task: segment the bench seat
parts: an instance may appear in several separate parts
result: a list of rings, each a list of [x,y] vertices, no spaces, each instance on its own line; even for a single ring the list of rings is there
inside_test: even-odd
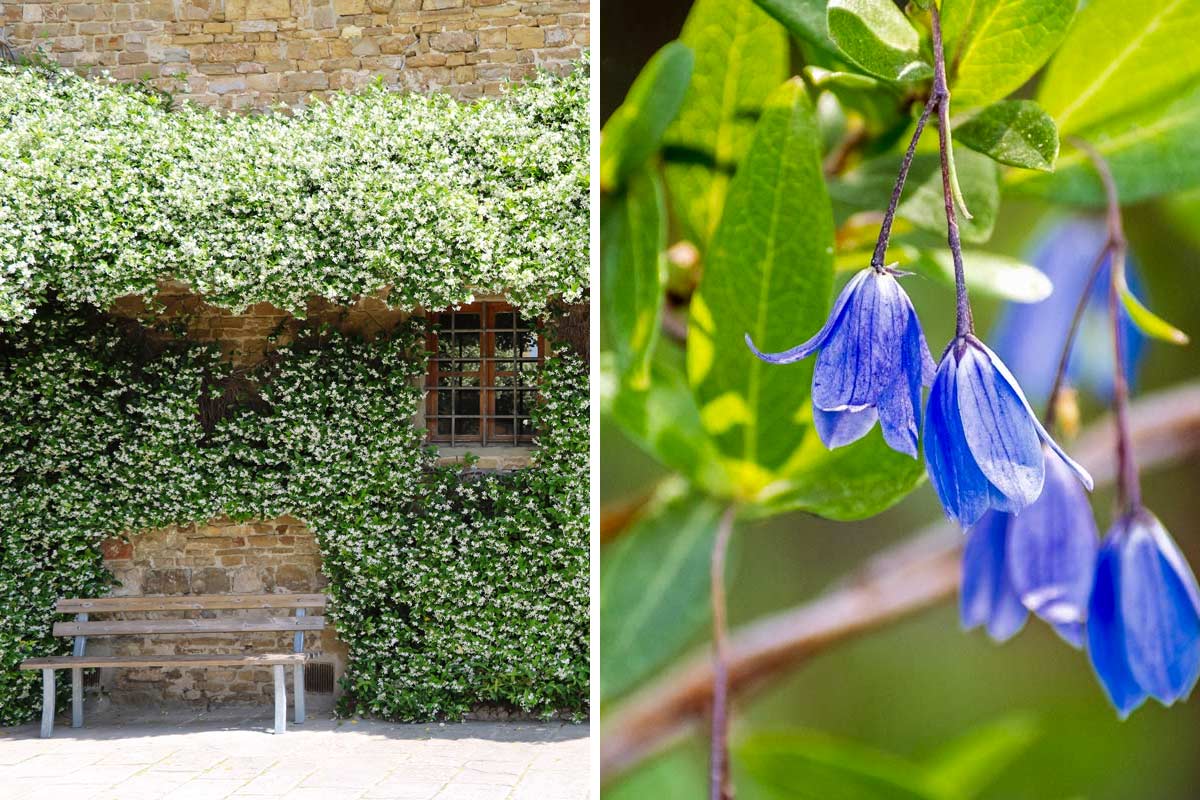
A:
[[[202,654],[147,656],[66,656],[33,658],[23,661],[20,668],[26,670],[43,669],[97,668],[110,667],[167,667],[268,666],[302,663],[310,657],[304,653],[280,653],[276,654]]]

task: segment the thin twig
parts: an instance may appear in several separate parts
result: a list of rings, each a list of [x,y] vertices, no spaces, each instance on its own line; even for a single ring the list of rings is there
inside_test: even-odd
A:
[[[1101,271],[1106,257],[1109,253],[1110,243],[1107,239],[1091,266],[1084,288],[1075,308],[1060,355],[1052,386],[1048,398],[1048,402],[1044,417],[1044,424],[1048,431],[1052,428],[1056,419],[1058,398],[1063,386],[1075,338],[1095,284]]]
[[[733,795],[729,774],[728,734],[729,726],[728,703],[728,642],[725,583],[726,557],[733,527],[735,508],[731,505],[723,514],[719,522],[711,556],[710,575],[713,633],[711,741],[710,766],[710,800],[732,800]]]
[[[832,646],[885,626],[945,601],[958,589],[961,532],[949,523],[936,524],[871,560],[856,575],[811,602],[777,613],[733,632],[728,641],[726,665],[731,696],[762,687]],[[605,717],[601,742],[601,775],[606,782],[687,734],[704,719],[712,702],[713,664],[706,649],[636,693]],[[1130,407],[1130,433],[1144,468],[1160,467],[1200,452],[1200,381],[1143,397]],[[1074,455],[1090,469],[1098,487],[1112,483],[1115,472],[1111,457],[1114,436],[1110,421],[1102,420],[1087,429],[1077,441]]]
[[[953,188],[951,182],[950,122],[949,117],[950,95],[947,82],[939,11],[935,3],[931,8],[932,47],[934,55],[935,71],[931,97],[937,104],[939,119],[939,145],[948,243],[954,263],[956,287],[956,340],[974,332],[972,313],[968,296],[962,257],[960,236],[957,221]]]
[[[935,96],[931,95],[927,101],[917,122],[914,132],[902,161],[889,203],[884,215],[880,231],[870,264],[877,271],[883,269],[894,218],[913,159],[917,145],[932,111],[937,102]]]

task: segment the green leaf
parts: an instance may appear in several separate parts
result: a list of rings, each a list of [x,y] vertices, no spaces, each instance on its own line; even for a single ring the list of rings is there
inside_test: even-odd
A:
[[[763,350],[782,350],[819,329],[829,308],[832,273],[833,222],[819,160],[817,123],[803,83],[798,77],[785,83],[771,96],[754,135],[753,143],[731,186],[727,206],[712,242],[701,283],[690,307],[687,359],[688,377],[696,395],[701,421],[720,451],[739,498],[752,499],[773,480],[773,473],[788,461],[804,435],[803,417],[811,375],[811,363],[789,368],[764,363],[753,356],[743,340],[747,332]]]
[[[1075,10],[1076,0],[945,0],[943,7],[943,31],[948,64],[951,71],[950,86],[954,104],[959,109],[991,103],[1004,97],[1027,82],[1055,51],[1065,36]]]
[[[601,353],[601,378],[599,386],[602,413],[608,415],[638,446],[665,466],[679,473],[716,496],[726,496],[730,494],[714,448],[702,426],[694,398],[683,370],[683,354],[668,342],[660,342],[654,353],[650,368],[650,380],[644,388],[632,387],[617,368],[615,353]]]
[[[699,629],[710,619],[709,584],[710,557],[722,509],[719,504],[694,491],[687,490],[683,480],[667,483],[632,526],[602,552],[600,605],[602,622],[600,635],[601,693],[605,700],[624,693],[666,663],[693,639]]]
[[[932,788],[919,767],[896,757],[855,744],[839,741],[819,734],[806,732],[786,734],[763,734],[752,736],[736,749],[736,763],[774,797],[790,800],[938,800],[939,796]]]
[[[964,273],[971,292],[1020,303],[1037,303],[1049,297],[1053,290],[1053,284],[1045,274],[1033,266],[1006,255],[975,250],[964,250],[963,255]],[[905,266],[937,278],[946,285],[954,287],[954,269],[952,256],[947,249],[921,250],[915,260],[901,262]]]
[[[1106,160],[1112,170],[1122,205],[1200,185],[1200,84],[1169,102],[1154,103],[1129,114],[1099,123],[1082,134]],[[1021,193],[1047,197],[1058,203],[1099,206],[1105,203],[1103,188],[1090,162],[1083,152],[1072,147],[1069,140],[1064,140],[1064,147],[1052,175],[1021,171],[1010,172],[1005,177],[1005,183]]]
[[[617,191],[630,174],[658,151],[665,131],[680,109],[691,77],[694,58],[687,46],[679,42],[671,42],[658,51],[647,63],[634,82],[621,106],[610,117],[602,130],[599,175],[602,190]]]
[[[1042,171],[1053,171],[1059,148],[1057,129],[1052,118],[1034,102],[1029,100],[1007,100],[990,105],[953,129],[956,141],[1003,164]]]
[[[703,250],[720,217],[729,180],[744,155],[755,122],[768,95],[787,77],[789,70],[788,38],[783,28],[749,0],[695,0],[679,39],[695,53],[695,67],[682,108],[665,135],[666,180],[671,204],[684,236]]]
[[[1027,715],[1015,714],[979,727],[953,741],[938,752],[926,767],[931,782],[944,797],[966,800],[979,796],[1001,773],[1039,738],[1039,731],[1035,720]]]
[[[826,449],[814,430],[810,429],[802,446],[780,480],[762,493],[759,504],[746,507],[748,515],[760,517],[795,511],[803,511],[829,519],[843,521],[863,519],[876,515],[905,497],[924,480],[925,472],[923,462],[891,449],[877,427],[864,438],[850,445],[832,450]]]
[[[783,25],[792,35],[827,54],[838,55],[839,51],[829,36],[826,15],[826,0],[754,0],[760,7]]]
[[[955,150],[960,184],[973,218],[959,220],[960,235],[964,242],[977,243],[988,241],[994,226],[1000,198],[996,166],[990,158],[970,150]],[[898,209],[898,215],[916,226],[945,236],[946,226],[939,156],[935,153],[918,153],[914,159],[906,185],[904,198]],[[868,160],[839,179],[830,183],[829,190],[835,201],[860,210],[881,210],[886,206],[899,166],[899,156],[894,153]]]
[[[1123,306],[1137,328],[1147,335],[1157,339],[1178,345],[1187,345],[1190,338],[1180,330],[1156,315],[1144,306],[1133,294],[1126,285],[1120,288],[1120,297]]]
[[[920,35],[904,14],[889,0],[830,0],[827,10],[827,25],[830,36],[844,55],[852,62],[870,74],[892,81],[903,82],[924,80],[932,77],[933,69],[920,55]]]
[[[1200,0],[1092,0],[1082,8],[1039,87],[1038,102],[1053,116],[1062,135],[1085,131],[1097,124],[1177,93],[1200,77],[1200,48],[1189,45],[1200,26]]]
[[[666,219],[661,183],[656,173],[643,168],[629,178],[626,190],[604,204],[601,217],[601,277],[604,320],[608,328],[610,341],[616,353],[620,371],[634,388],[645,388],[649,381],[649,360],[657,341],[663,307],[666,265],[663,253],[666,246]]]

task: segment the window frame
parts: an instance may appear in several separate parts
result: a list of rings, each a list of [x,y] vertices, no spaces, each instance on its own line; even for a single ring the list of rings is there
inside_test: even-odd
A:
[[[424,386],[426,390],[425,413],[426,440],[432,444],[454,447],[532,447],[535,431],[521,432],[520,421],[531,417],[519,413],[521,394],[532,395],[532,403],[540,402],[537,380],[546,358],[546,339],[538,332],[539,320],[524,319],[525,328],[519,326],[520,312],[505,300],[482,300],[456,307],[427,313],[426,347],[429,354]],[[479,414],[459,414],[454,409],[454,391],[461,391],[461,387],[438,385],[443,375],[478,377],[478,387],[468,387],[479,392]],[[453,355],[444,358],[439,355],[439,336],[442,331],[479,334],[480,350],[478,358]],[[438,326],[444,315],[478,314],[480,322],[478,328],[458,328],[456,319],[450,327]],[[515,348],[517,335],[528,331],[536,336],[536,357],[518,356]],[[514,338],[514,350],[507,356],[496,354],[496,336],[510,332]],[[513,414],[496,414],[496,396],[503,391],[512,392]],[[444,370],[440,367],[444,361],[458,362],[477,361],[480,369],[474,371]],[[459,419],[478,419],[478,434],[458,433]],[[451,391],[451,412],[439,413],[439,396],[442,391]],[[521,364],[535,364],[533,383],[525,383]],[[497,315],[512,314],[512,327],[497,328]],[[499,433],[497,423],[502,420],[512,421],[512,433]],[[451,420],[449,433],[438,433],[438,421]],[[514,369],[506,371],[497,368],[497,362],[510,362]],[[497,384],[497,378],[512,380],[508,385]]]

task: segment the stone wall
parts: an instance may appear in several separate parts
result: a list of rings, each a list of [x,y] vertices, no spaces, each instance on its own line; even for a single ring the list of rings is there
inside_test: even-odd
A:
[[[224,519],[184,526],[175,526],[105,543],[103,550],[106,564],[120,583],[111,593],[116,596],[299,592],[321,592],[328,583],[320,568],[321,560],[314,534],[299,520],[286,517],[263,522],[239,523]],[[273,678],[269,668],[208,668],[187,670],[145,669],[100,670],[99,685],[105,697],[117,704],[186,704],[203,708],[235,704],[268,705],[273,697]],[[89,639],[87,653],[96,655],[179,654],[225,652],[292,652],[292,633],[249,633],[232,635],[135,637],[129,636]],[[329,628],[321,633],[305,633],[306,652],[316,654],[316,661],[333,665],[335,675],[341,675],[346,650]],[[290,615],[289,609],[268,611],[204,611],[205,616]],[[320,709],[332,706],[333,694],[309,695],[311,708]],[[164,613],[128,615],[130,619],[196,615]],[[289,703],[293,677],[288,669]],[[101,619],[119,618],[110,614]]]
[[[307,96],[360,87],[378,77],[390,86],[419,91],[443,90],[464,98],[497,93],[506,82],[523,79],[538,65],[562,70],[590,44],[587,0],[528,2],[520,0],[112,0],[97,2],[60,2],[56,0],[0,0],[7,39],[21,53],[40,46],[64,66],[108,71],[119,80],[147,80],[164,89],[175,89],[201,103],[235,109],[304,102]]]

